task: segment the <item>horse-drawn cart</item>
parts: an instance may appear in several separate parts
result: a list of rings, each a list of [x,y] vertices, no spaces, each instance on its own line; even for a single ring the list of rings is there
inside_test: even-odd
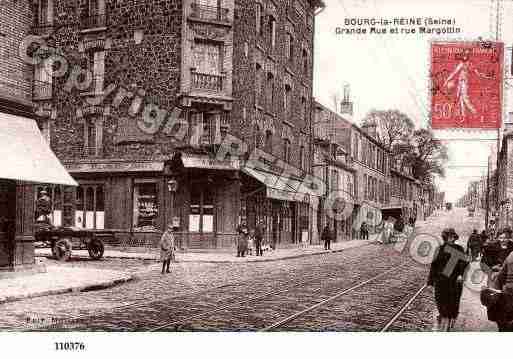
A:
[[[85,229],[73,227],[67,227],[53,226],[46,224],[36,224],[35,238],[36,242],[41,242],[51,249],[53,256],[59,260],[64,261],[68,260],[71,256],[72,250],[87,249],[90,257],[93,259],[98,260],[102,258],[104,253],[104,239],[114,237],[114,232],[107,230],[99,230]]]

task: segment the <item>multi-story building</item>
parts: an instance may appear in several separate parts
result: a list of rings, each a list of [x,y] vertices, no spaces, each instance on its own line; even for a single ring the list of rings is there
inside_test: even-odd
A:
[[[32,21],[32,8],[29,1],[5,0],[0,7],[0,164],[2,170],[0,177],[0,276],[6,271],[42,270],[34,261],[34,222],[35,210],[34,182],[75,184],[73,180],[66,172],[46,143],[35,120],[32,99],[32,69],[20,53],[24,39],[28,36]]]
[[[512,124],[506,122],[505,126],[505,130],[502,138],[497,171],[494,176],[490,176],[490,185],[489,204],[490,208],[496,208],[496,211],[499,229],[503,228],[507,226],[512,227],[513,221],[512,205],[513,195],[513,137]],[[494,177],[498,175],[498,180]]]
[[[355,234],[352,227],[353,214],[352,210],[347,213],[336,213],[345,210],[339,206],[352,206],[356,203],[355,172],[347,152],[337,141],[334,130],[336,124],[340,119],[338,114],[315,101],[313,132],[314,141],[313,172],[314,176],[322,179],[326,187],[326,194],[319,203],[317,210],[312,219],[316,229],[313,234],[313,240],[317,242],[325,225],[330,224],[336,240],[343,240],[352,239]]]
[[[413,218],[423,218],[421,201],[422,197],[420,182],[413,177],[413,170],[411,166],[405,165],[402,160],[396,157],[396,161],[392,161],[390,169],[391,179],[391,191],[390,202],[387,207],[387,211],[383,211],[386,218],[387,212],[394,217],[402,216],[406,220]]]
[[[42,35],[53,50],[37,52],[44,59],[34,69],[38,113],[45,117],[52,147],[80,185],[78,189],[54,188],[56,221],[83,227],[116,229],[122,240],[155,240],[169,222],[179,226],[183,245],[189,247],[214,248],[232,245],[237,225],[244,220],[252,227],[259,221],[266,221],[268,238],[274,243],[292,243],[310,232],[308,193],[302,201],[281,188],[275,189],[264,176],[298,182],[311,166],[311,150],[310,146],[314,12],[322,3],[309,0],[278,2],[271,0],[160,1],[154,0],[125,1],[109,0],[36,0],[33,32]],[[244,161],[255,147],[266,152],[272,159],[272,170],[246,169]],[[216,158],[216,153],[228,134],[245,142],[248,150],[242,151],[242,145],[230,157]],[[46,71],[60,55],[64,57],[69,69],[67,76]]]

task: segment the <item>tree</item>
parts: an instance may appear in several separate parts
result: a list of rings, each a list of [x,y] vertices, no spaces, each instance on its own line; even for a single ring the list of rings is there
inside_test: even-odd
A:
[[[433,132],[429,129],[422,128],[414,131],[405,157],[406,160],[413,168],[414,177],[418,179],[425,184],[432,184],[435,175],[442,177],[445,177],[445,165],[448,160],[448,156],[447,147],[438,140],[434,138]]]
[[[409,143],[410,138],[414,130],[414,123],[407,115],[397,110],[377,110],[373,109],[367,114],[363,120],[362,126],[371,124],[376,126],[377,135],[378,139],[388,150],[393,151],[394,145]]]

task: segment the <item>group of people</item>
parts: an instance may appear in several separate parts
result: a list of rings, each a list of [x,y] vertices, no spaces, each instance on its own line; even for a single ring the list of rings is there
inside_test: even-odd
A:
[[[503,250],[502,257],[490,262],[494,267],[480,265],[488,275],[488,286],[481,291],[481,303],[487,307],[488,319],[496,322],[500,331],[513,331],[513,239],[511,239],[511,231],[503,231],[498,239],[490,239],[485,231],[479,233],[474,229],[467,242],[467,248],[455,243],[460,238],[453,227],[442,230],[442,242],[431,265],[427,284],[434,287],[435,298],[438,311],[437,324],[438,329],[449,331],[453,328],[459,313],[459,308],[463,287],[465,273],[469,264],[479,259],[480,255],[485,259],[487,250],[499,242]]]
[[[253,231],[250,231],[246,223],[242,222],[237,229],[237,257],[244,257],[248,253],[252,253],[254,246],[256,256],[263,256],[264,246],[265,223],[266,222],[262,221],[257,223]]]

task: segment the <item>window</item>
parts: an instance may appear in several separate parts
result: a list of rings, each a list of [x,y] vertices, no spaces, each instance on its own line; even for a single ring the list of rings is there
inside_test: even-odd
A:
[[[189,226],[189,231],[193,232],[210,233],[214,232],[214,193],[212,189],[207,186],[194,185],[196,186],[191,186],[190,199]]]
[[[337,191],[338,189],[338,174],[336,170],[334,169],[332,169],[331,172],[331,186],[330,190],[333,191]]]
[[[292,108],[292,97],[291,99],[292,91],[290,84],[286,84],[284,90],[284,111],[286,120],[291,118]]]
[[[37,30],[38,34],[44,34],[48,33],[50,29],[53,24],[53,0],[38,0],[35,10],[35,17]]]
[[[264,17],[263,10],[263,6],[261,3],[257,3],[256,6],[256,30],[257,34],[262,35],[263,33],[263,27]]]
[[[274,76],[272,73],[268,73],[267,78],[266,100],[267,103],[266,103],[268,111],[273,112],[274,108],[273,109],[274,101]]]
[[[151,180],[136,180],[133,189],[133,229],[140,231],[152,231],[157,229],[158,209],[158,196],[157,183]]]
[[[264,94],[264,89],[263,72],[262,68],[260,64],[256,64],[256,104],[262,106],[264,101],[263,102]]]
[[[266,130],[265,147],[266,151],[270,153],[272,153],[272,139],[273,135],[271,131],[268,130],[267,132]]]
[[[106,25],[105,9],[105,5],[104,0],[86,0],[85,5],[83,8],[81,19],[81,25],[82,29],[102,27]]]
[[[53,79],[52,74],[53,76],[53,63],[49,57],[34,66],[34,86],[33,91],[34,99],[38,100],[51,99],[53,90],[52,85]]]
[[[292,35],[293,34],[287,33],[286,36],[286,49],[285,47],[286,53],[286,57],[289,61],[293,60],[294,54],[294,39]]]
[[[302,52],[302,60],[304,76],[308,76],[309,72],[309,66],[308,57],[308,53],[306,49],[303,49]]]
[[[283,150],[283,160],[286,162],[290,162],[291,156],[291,144],[289,139],[284,139]]]
[[[369,188],[368,177],[365,173],[364,175],[364,199],[366,199],[366,201],[369,197]]]
[[[101,120],[97,118],[92,117],[90,118],[86,118],[84,122],[84,139],[85,145],[84,147],[86,155],[93,156],[100,155],[102,151],[103,141],[103,124]]]
[[[359,159],[358,154],[359,156],[358,145],[358,138],[355,132],[353,139],[353,157],[356,161],[357,160]]]
[[[216,144],[221,142],[221,135],[220,130],[221,114],[219,113],[201,113],[201,120],[202,124],[201,126],[202,132],[201,139],[201,143],[209,145],[212,144]]]
[[[306,125],[306,123],[308,123],[310,113],[309,109],[308,102],[307,98],[304,95],[302,98],[302,107],[303,119]]]
[[[305,155],[305,148],[302,144],[300,147],[299,154],[299,163],[300,169],[305,170],[306,166]]]
[[[200,41],[196,40],[194,44],[193,53],[193,65],[197,73],[206,74],[219,75],[222,69],[221,48],[219,44],[213,42],[205,41]]]
[[[76,193],[75,227],[90,229],[104,229],[105,215],[104,192],[103,185],[99,184],[97,185],[82,185],[77,188]]]
[[[276,20],[273,16],[269,16],[269,37],[270,41],[271,49],[274,50],[276,45]]]
[[[96,94],[103,92],[104,73],[105,51],[90,50],[86,53],[87,55],[87,66],[86,70],[91,74],[91,86],[83,89],[83,91],[92,92]]]
[[[256,125],[255,128],[255,148],[262,148],[263,144],[263,133],[260,129],[258,125]]]

